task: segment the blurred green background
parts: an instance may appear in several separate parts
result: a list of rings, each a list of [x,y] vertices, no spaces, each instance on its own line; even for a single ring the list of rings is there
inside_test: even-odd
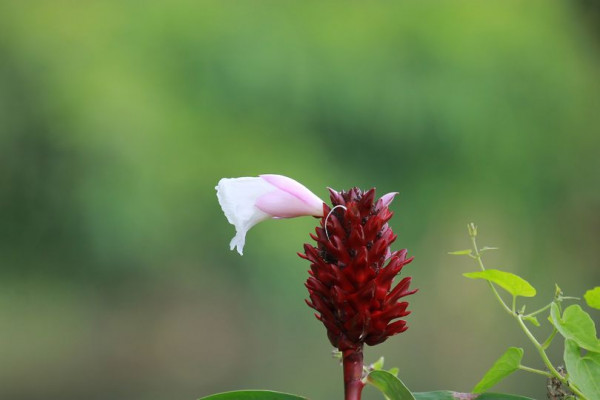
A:
[[[0,7],[0,399],[194,399],[214,392],[245,388],[267,388],[306,395],[316,400],[342,398],[341,368],[331,357],[325,330],[304,303],[308,263],[297,256],[317,222],[311,218],[264,222],[250,230],[243,258],[227,248],[234,231],[220,210],[213,188],[220,178],[279,173],[293,177],[327,200],[326,188],[377,187],[379,195],[398,190],[391,226],[399,236],[394,249],[407,248],[416,260],[404,270],[420,290],[411,300],[410,330],[365,353],[368,361],[385,354],[387,367],[398,366],[404,382],[415,391],[442,389],[468,391],[510,344],[526,348],[525,365],[543,367],[516,324],[501,311],[484,283],[465,280],[460,274],[477,269],[471,259],[447,256],[449,251],[468,247],[466,224],[474,220],[480,227],[480,244],[501,247],[486,263],[522,275],[538,288],[538,297],[528,302],[530,311],[551,299],[556,281],[567,295],[579,296],[600,282],[598,243],[600,231],[600,44],[597,6],[592,2],[274,2],[1,1]],[[496,389],[545,399],[545,378],[518,372]],[[551,358],[559,363],[561,344],[552,347]],[[368,387],[365,399],[381,398]],[[545,338],[548,323],[534,332]]]

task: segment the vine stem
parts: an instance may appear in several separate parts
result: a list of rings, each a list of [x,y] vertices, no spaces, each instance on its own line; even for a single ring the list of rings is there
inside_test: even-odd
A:
[[[349,349],[342,351],[344,380],[345,396],[345,400],[361,400],[361,393],[365,383],[362,382],[363,364],[363,349],[362,345],[358,348],[354,349]]]
[[[581,393],[578,388],[568,382],[568,380],[557,371],[549,359],[545,351],[545,347],[541,344],[538,341],[524,323],[523,316],[518,313],[514,310],[515,306],[515,298],[513,295],[513,310],[509,307],[506,304],[492,283],[487,281],[495,296],[506,312],[507,312],[517,320],[521,328],[525,334],[532,343],[538,352],[548,370],[550,371],[549,376],[553,376],[562,383],[568,386],[570,390],[578,396],[582,400],[588,400],[586,396]],[[469,233],[473,247],[474,253],[474,257],[477,261],[481,270],[485,272],[485,267],[483,263],[482,258],[476,243],[476,229],[474,226],[469,228]],[[544,371],[535,370],[522,366],[519,368],[537,373]],[[536,311],[533,315],[543,311],[547,306],[540,310]]]
[[[515,319],[516,318],[521,328],[537,350],[547,368],[549,369],[550,373],[562,382],[566,384],[567,382],[565,378],[555,369],[542,346],[533,335],[527,327],[524,322],[520,315],[515,315]]]
[[[533,368],[528,367],[521,365],[520,364],[519,369],[530,372],[545,376],[552,379],[553,375],[545,371],[540,370]]]
[[[481,255],[479,251],[476,243],[476,239],[475,235],[470,235],[470,236],[475,254],[475,259],[476,259],[481,270],[485,272],[485,267],[482,260]],[[511,315],[515,315],[514,314],[510,307],[508,307],[502,298],[499,294],[494,285],[489,281],[487,281],[494,294],[506,312],[507,312]]]
[[[571,391],[576,394],[579,398],[583,400],[587,400],[587,398],[584,394],[580,392],[578,388],[568,382],[568,380],[555,369],[548,357],[543,347],[537,340],[530,331],[525,324],[521,315],[515,315],[515,317],[519,323],[519,324],[526,335],[530,340],[540,355],[545,365],[549,370],[551,374],[555,377],[562,383],[568,386]]]
[[[553,339],[558,331],[557,331],[556,327],[553,327],[553,331],[552,332],[549,336],[544,343],[541,344],[541,345],[543,349],[547,349],[550,345]]]
[[[540,309],[533,312],[525,315],[525,317],[532,317],[550,308],[552,303],[550,303],[545,306],[541,308]]]

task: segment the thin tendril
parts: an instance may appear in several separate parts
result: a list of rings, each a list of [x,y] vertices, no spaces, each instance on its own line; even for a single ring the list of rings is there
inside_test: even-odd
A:
[[[345,206],[341,205],[335,205],[330,211],[326,217],[324,225],[324,227],[327,239],[330,240],[327,229],[327,222],[329,217],[334,210],[339,207],[345,209],[343,210],[347,210],[347,208]]]

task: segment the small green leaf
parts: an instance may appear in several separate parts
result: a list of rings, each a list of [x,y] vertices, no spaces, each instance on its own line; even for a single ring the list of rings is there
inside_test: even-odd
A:
[[[471,249],[465,249],[467,250],[462,250],[450,252],[447,254],[454,255],[471,255],[472,251]]]
[[[494,364],[477,385],[471,390],[475,393],[480,393],[484,392],[512,373],[518,370],[523,354],[523,349],[514,347],[510,347]]]
[[[388,372],[396,377],[397,377],[399,372],[399,368],[395,367],[390,369],[389,368]]]
[[[505,394],[495,393],[474,394],[466,393],[461,393],[450,391],[433,391],[431,392],[421,392],[413,393],[416,400],[534,400],[528,397]]]
[[[216,394],[201,398],[198,400],[307,400],[307,398],[289,394],[265,390],[244,390],[242,391],[235,391]]]
[[[477,397],[476,400],[534,400],[534,399],[527,397],[515,395],[506,394],[498,393],[484,393]]]
[[[584,297],[588,306],[596,309],[600,309],[600,286],[598,286],[593,289],[586,291]]]
[[[492,247],[484,246],[483,248],[478,251],[481,253],[482,253],[486,251],[492,250],[496,250],[500,249],[496,247]]]
[[[554,302],[551,306],[551,310],[550,314],[554,325],[561,335],[567,339],[573,340],[581,347],[587,350],[600,353],[600,342],[596,336],[596,329],[594,323],[589,314],[582,309],[579,305],[572,305],[566,308],[561,317],[559,307]]]
[[[383,393],[387,400],[415,400],[414,397],[406,386],[396,377],[390,373],[385,371],[372,371],[367,377],[367,382],[374,386]]]
[[[527,316],[523,318],[525,320],[531,322],[534,326],[538,327],[541,325],[535,316]]]
[[[413,393],[416,400],[455,400],[459,399],[470,400],[474,400],[478,396],[477,394],[461,393],[450,391],[434,391],[430,392],[421,392]]]
[[[508,272],[492,269],[462,274],[466,277],[473,279],[484,279],[498,285],[509,292],[514,296],[532,297],[536,295],[536,290],[527,281],[516,275]]]
[[[470,236],[472,237],[476,237],[477,235],[477,228],[475,224],[473,223],[469,223],[468,226],[468,231]]]
[[[554,295],[555,299],[560,299],[558,298],[562,297],[563,293],[560,287],[555,283],[555,293]]]
[[[600,353],[588,352],[585,356],[581,357],[581,349],[576,342],[570,339],[565,339],[565,345],[564,358],[566,367],[569,374],[569,378],[583,393],[588,399],[600,399]]]
[[[374,370],[380,370],[383,368],[384,364],[384,357],[382,356],[376,361],[372,364],[371,363],[371,368]]]

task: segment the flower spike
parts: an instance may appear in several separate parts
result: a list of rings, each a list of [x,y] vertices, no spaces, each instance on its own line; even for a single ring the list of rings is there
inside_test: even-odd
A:
[[[375,189],[364,192],[355,187],[347,191],[338,192],[330,188],[332,207],[325,205],[320,223],[312,237],[317,245],[304,244],[304,253],[298,254],[312,263],[306,285],[309,293],[308,305],[317,311],[316,317],[325,326],[330,343],[342,352],[344,366],[345,400],[359,400],[362,387],[362,352],[364,344],[375,345],[383,342],[391,336],[405,331],[407,327],[404,317],[410,314],[407,303],[403,298],[417,291],[408,289],[412,278],[406,276],[394,285],[393,281],[405,265],[411,262],[406,250],[392,252],[389,247],[397,238],[387,224],[393,214],[388,207],[397,193],[388,193],[375,202]]]

